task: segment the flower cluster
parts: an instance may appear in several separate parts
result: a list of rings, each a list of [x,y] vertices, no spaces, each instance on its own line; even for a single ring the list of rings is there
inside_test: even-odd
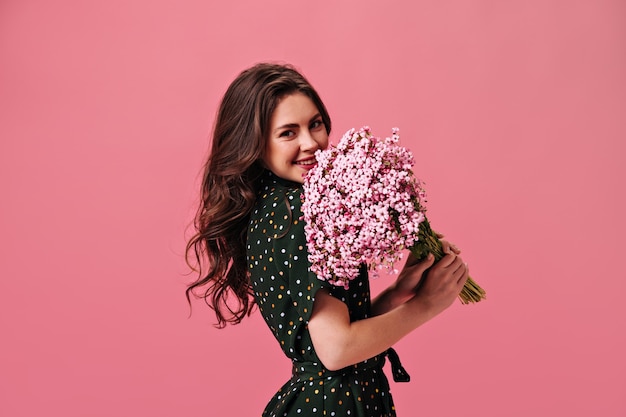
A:
[[[334,284],[348,287],[350,280],[357,277],[361,265],[367,263],[371,268],[385,266],[390,269],[402,257],[402,250],[413,247],[417,241],[420,223],[425,219],[422,206],[425,196],[421,183],[413,174],[412,169],[414,162],[411,152],[398,145],[398,129],[393,129],[391,137],[382,139],[372,135],[368,126],[359,130],[351,129],[343,137],[338,144],[316,152],[317,166],[309,171],[304,180],[303,210],[311,270],[321,278]]]
[[[357,277],[361,265],[366,264],[371,268],[385,266],[391,270],[394,263],[400,259],[403,249],[408,249],[419,262],[432,252],[436,262],[445,256],[439,236],[432,229],[424,213],[425,192],[420,181],[412,174],[413,156],[409,151],[399,145],[398,129],[393,129],[391,137],[383,139],[373,136],[368,127],[359,130],[351,129],[343,137],[337,146],[332,146],[325,150],[316,152],[317,166],[309,171],[304,180],[304,190],[302,207],[311,269],[320,278],[347,288],[351,280]],[[486,292],[469,276],[459,296],[463,304],[478,302],[486,297]]]

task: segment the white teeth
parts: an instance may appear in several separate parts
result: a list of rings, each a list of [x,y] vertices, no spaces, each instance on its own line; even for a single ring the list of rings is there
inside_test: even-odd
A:
[[[296,162],[296,164],[301,165],[308,165],[313,164],[317,161],[314,159],[310,159],[312,160],[300,161]]]

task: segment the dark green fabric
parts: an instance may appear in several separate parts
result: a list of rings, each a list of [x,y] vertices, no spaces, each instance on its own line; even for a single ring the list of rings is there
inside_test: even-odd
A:
[[[352,416],[361,417],[396,416],[387,379],[382,370],[384,359],[382,355],[338,371],[331,372],[324,368],[316,354],[307,328],[316,292],[325,287],[331,295],[343,301],[348,307],[352,321],[368,318],[371,308],[369,283],[365,267],[358,279],[352,281],[348,290],[330,285],[310,272],[301,209],[302,185],[281,179],[268,172],[262,181],[257,203],[251,216],[247,240],[247,258],[255,299],[265,320],[285,354],[293,363],[293,376],[273,397],[262,414],[266,417],[301,416]]]

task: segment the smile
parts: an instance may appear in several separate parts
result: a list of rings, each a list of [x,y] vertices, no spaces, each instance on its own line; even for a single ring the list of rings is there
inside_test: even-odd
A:
[[[309,159],[300,161],[298,161],[293,162],[297,165],[312,165],[316,163],[316,159],[314,158]]]

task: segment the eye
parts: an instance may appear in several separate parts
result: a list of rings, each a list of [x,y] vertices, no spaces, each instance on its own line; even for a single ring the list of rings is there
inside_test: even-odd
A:
[[[289,130],[285,130],[279,134],[279,137],[291,137],[296,134],[293,131]]]
[[[312,122],[310,128],[313,129],[320,128],[318,127],[324,126],[323,120],[319,119]]]

